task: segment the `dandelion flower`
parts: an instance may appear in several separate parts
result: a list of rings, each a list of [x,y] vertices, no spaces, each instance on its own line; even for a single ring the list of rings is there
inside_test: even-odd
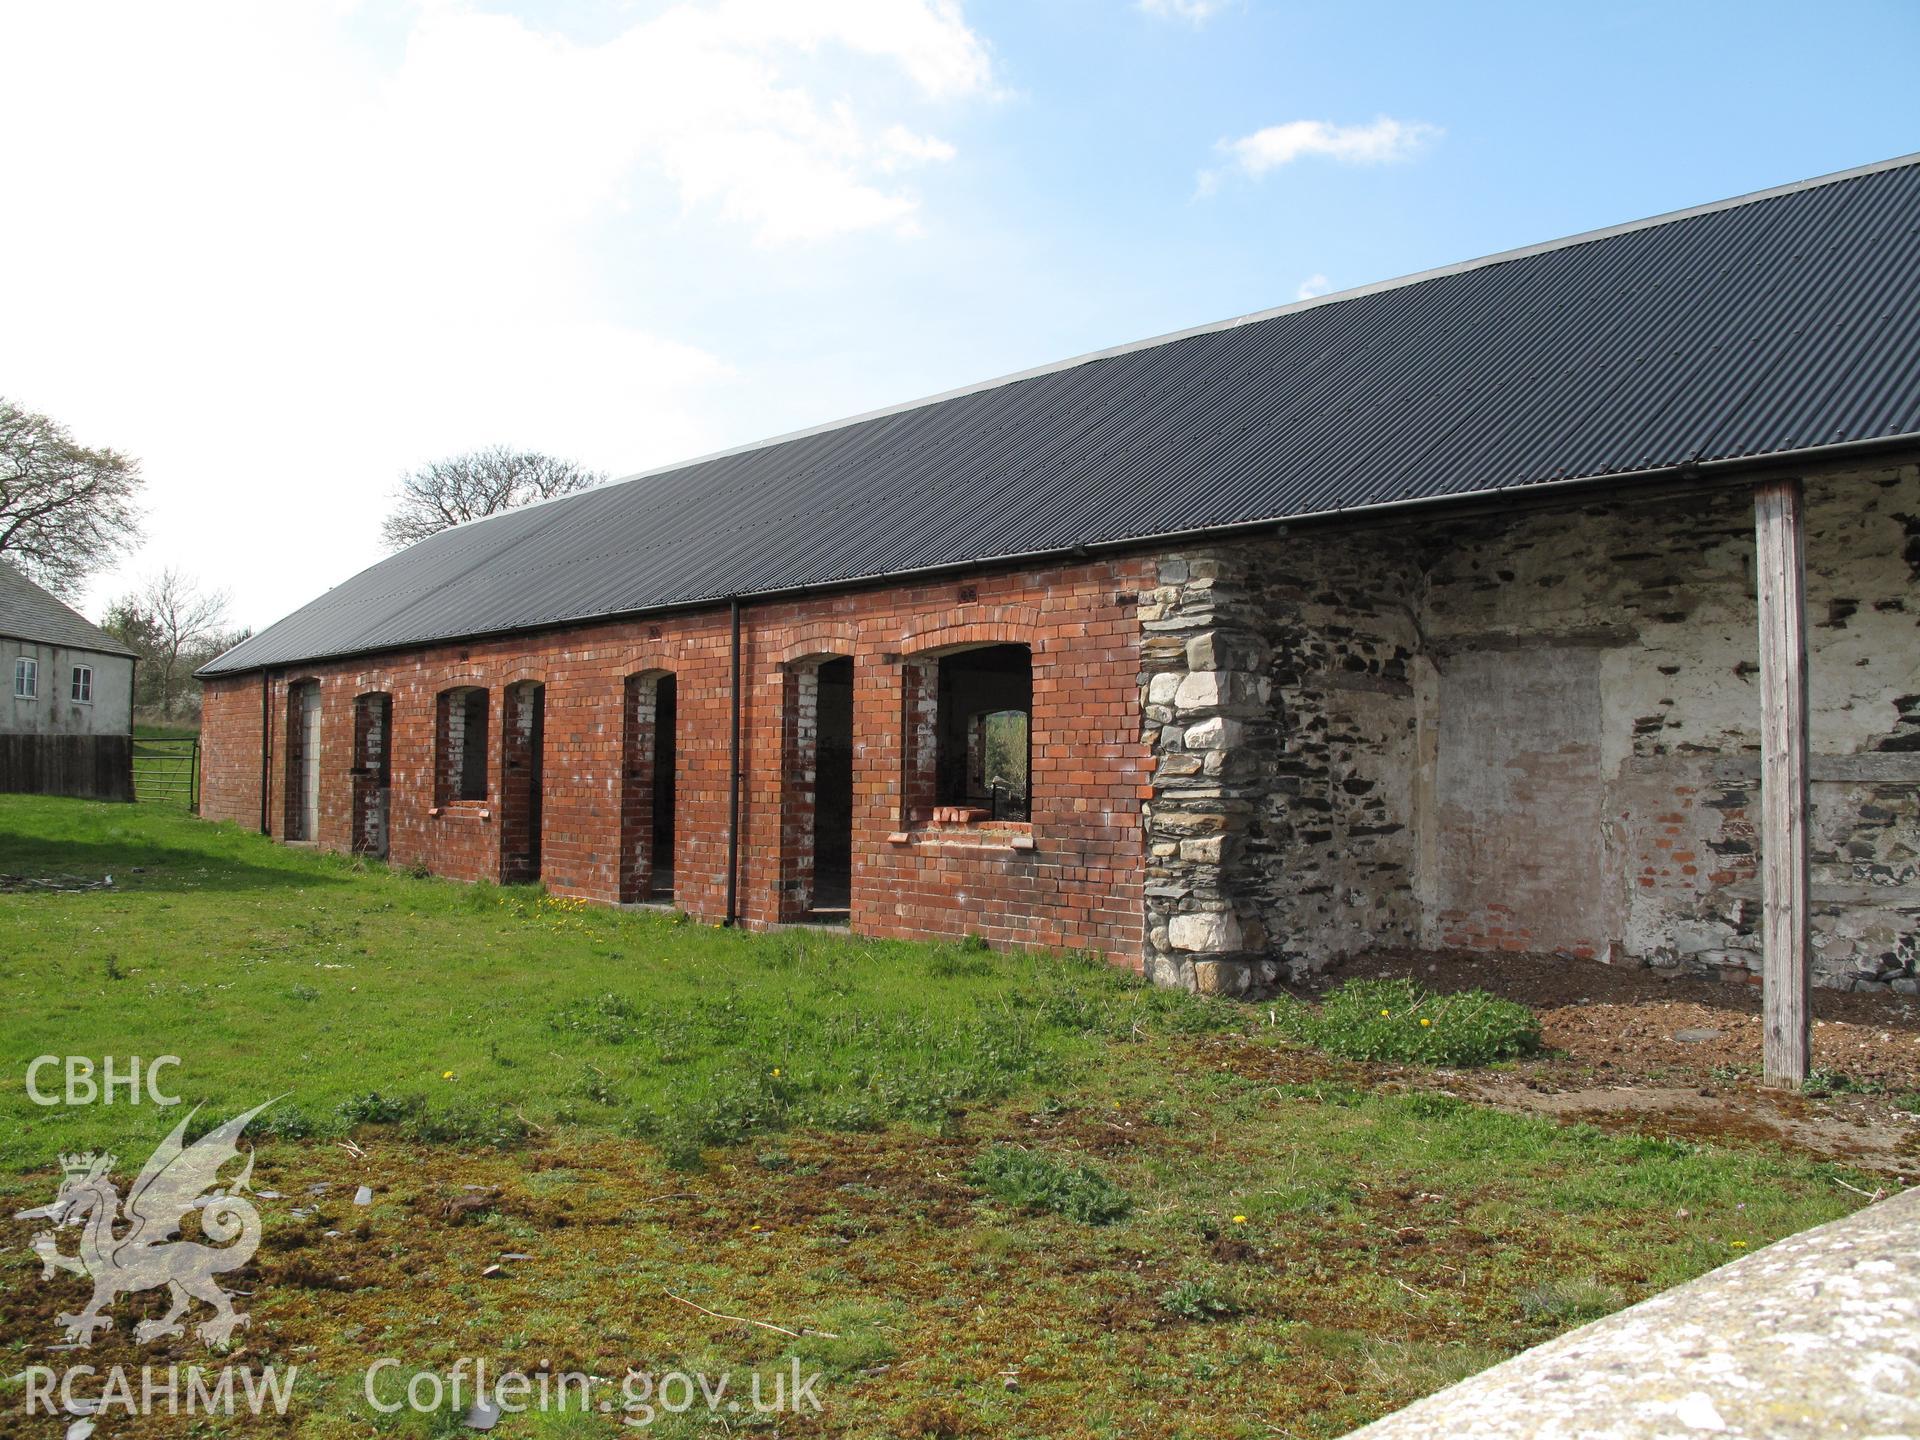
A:
[[[1391,1012],[1387,1009],[1382,1009],[1380,1012],[1381,1017],[1386,1018],[1390,1017]]]
[[[1430,1027],[1432,1023],[1430,1019],[1422,1017],[1418,1023],[1423,1027]]]
[[[775,1078],[781,1077],[782,1071],[780,1067],[774,1067],[771,1071],[771,1075]]]
[[[1242,1214],[1232,1216],[1232,1223],[1238,1225],[1247,1223],[1247,1217]]]
[[[454,1073],[451,1069],[443,1072],[443,1080],[452,1080],[454,1077]]]

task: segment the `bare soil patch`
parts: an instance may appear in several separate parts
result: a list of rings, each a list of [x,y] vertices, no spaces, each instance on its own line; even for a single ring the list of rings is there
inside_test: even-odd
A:
[[[1442,993],[1477,988],[1529,1005],[1539,1016],[1546,1053],[1510,1067],[1469,1076],[1394,1067],[1401,1078],[1512,1109],[1683,1139],[1772,1142],[1909,1181],[1920,1173],[1920,1005],[1906,997],[1814,991],[1816,1084],[1802,1095],[1761,1086],[1761,988],[1553,956],[1378,952],[1356,960],[1316,980],[1315,991],[1351,979],[1406,976]]]

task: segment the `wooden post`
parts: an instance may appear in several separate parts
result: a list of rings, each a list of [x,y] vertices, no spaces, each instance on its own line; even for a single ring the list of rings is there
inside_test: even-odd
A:
[[[1806,651],[1802,486],[1796,479],[1764,482],[1755,486],[1756,572],[1758,598],[1762,760],[1761,823],[1760,832],[1763,882],[1764,1078],[1768,1084],[1799,1088],[1810,1066],[1808,691]]]

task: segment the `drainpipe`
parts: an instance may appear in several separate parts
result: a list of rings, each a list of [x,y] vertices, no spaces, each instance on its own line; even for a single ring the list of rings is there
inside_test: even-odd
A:
[[[263,669],[261,685],[260,781],[259,786],[259,830],[262,835],[270,835],[269,810],[269,799],[271,707],[270,672]]]
[[[738,596],[730,597],[731,649],[729,784],[729,811],[725,925],[732,928],[738,921],[737,892],[738,875],[741,772],[741,603]]]
[[[138,656],[132,658],[129,674],[129,710],[127,766],[125,776],[126,796],[129,801],[138,801],[134,778],[133,753],[136,743],[134,714],[138,685]]]

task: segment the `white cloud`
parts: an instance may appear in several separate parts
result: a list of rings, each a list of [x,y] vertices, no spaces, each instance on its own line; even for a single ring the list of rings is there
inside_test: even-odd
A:
[[[1236,139],[1222,140],[1216,147],[1226,159],[1227,167],[1255,180],[1276,168],[1306,157],[1325,157],[1343,164],[1369,165],[1410,160],[1442,136],[1442,128],[1422,122],[1409,122],[1382,116],[1365,125],[1341,126],[1318,120],[1299,120],[1267,127]],[[1204,194],[1216,188],[1223,174],[1219,170],[1202,171],[1199,184]]]
[[[921,202],[907,178],[954,156],[952,143],[926,130],[992,90],[990,56],[950,0],[711,0],[678,4],[590,44],[461,0],[430,0],[393,12],[330,0],[204,0],[0,7],[0,53],[27,58],[0,88],[0,132],[22,139],[9,153],[9,183],[39,219],[0,226],[0,270],[15,276],[0,354],[0,393],[67,422],[83,440],[140,454],[149,479],[149,551],[94,588],[91,609],[142,568],[176,562],[236,591],[242,620],[262,624],[377,557],[373,531],[398,472],[443,452],[498,441],[549,449],[619,472],[714,445],[714,407],[735,373],[728,359],[628,319],[636,296],[729,285],[726,257],[707,270],[663,271],[664,235],[683,253],[742,239],[764,250],[918,232]]]
[[[1296,299],[1302,301],[1318,297],[1330,293],[1334,287],[1329,278],[1323,273],[1316,273],[1300,283],[1296,291]]]
[[[1137,0],[1137,8],[1144,13],[1160,18],[1181,20],[1200,25],[1227,8],[1230,0]]]

